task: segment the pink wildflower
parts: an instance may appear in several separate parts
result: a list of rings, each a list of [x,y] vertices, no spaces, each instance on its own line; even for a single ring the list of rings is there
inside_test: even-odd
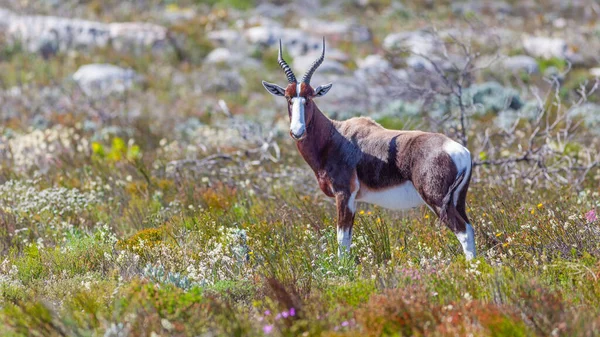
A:
[[[592,223],[599,219],[598,218],[594,209],[591,210],[585,214],[586,220],[591,223]]]
[[[273,330],[273,325],[265,325],[263,328],[263,332],[266,334],[270,334]]]

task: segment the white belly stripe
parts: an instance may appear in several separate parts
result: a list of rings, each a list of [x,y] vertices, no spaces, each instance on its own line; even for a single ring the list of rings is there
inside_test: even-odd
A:
[[[403,210],[417,207],[425,203],[410,181],[408,181],[400,185],[390,188],[382,190],[372,191],[362,190],[358,199],[356,200],[376,205],[393,210]]]

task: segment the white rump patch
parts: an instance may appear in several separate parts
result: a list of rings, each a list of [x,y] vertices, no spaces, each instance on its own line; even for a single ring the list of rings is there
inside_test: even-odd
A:
[[[461,244],[467,260],[473,259],[476,255],[474,232],[473,227],[468,223],[466,223],[466,231],[461,233],[456,233],[456,236]]]
[[[372,191],[368,190],[363,191],[357,200],[360,201],[376,205],[389,209],[396,210],[404,210],[420,206],[424,204],[424,202],[411,181],[406,182],[397,186],[383,190]]]
[[[455,206],[456,206],[460,192],[461,192],[467,182],[466,178],[470,175],[472,163],[471,155],[468,149],[460,144],[452,140],[450,140],[444,143],[443,150],[449,155],[456,166],[459,175],[464,171],[464,177],[462,181],[455,191],[453,197],[453,202]]]

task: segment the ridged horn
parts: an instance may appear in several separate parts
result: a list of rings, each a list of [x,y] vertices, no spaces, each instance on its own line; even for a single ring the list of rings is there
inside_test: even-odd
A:
[[[311,66],[310,68],[303,77],[302,80],[303,83],[310,84],[310,81],[312,76],[316,70],[322,63],[324,61],[325,53],[325,39],[323,36],[322,52],[321,56],[316,60],[314,62]]]
[[[279,45],[278,62],[280,66],[284,71],[287,77],[289,83],[296,83],[297,81],[293,72],[290,67],[283,58],[282,53],[282,47],[281,38],[279,41]]]

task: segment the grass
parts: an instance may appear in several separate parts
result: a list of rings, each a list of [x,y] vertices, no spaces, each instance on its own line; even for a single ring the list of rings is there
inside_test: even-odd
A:
[[[404,215],[364,205],[359,208],[351,259],[338,261],[332,203],[319,200],[316,204],[286,188],[273,189],[267,197],[219,185],[199,190],[193,197],[198,207],[180,207],[164,220],[147,222],[149,227],[131,235],[127,225],[62,229],[62,238],[50,239],[57,234],[41,230],[27,238],[35,243],[15,246],[2,264],[3,274],[0,298],[3,333],[16,335],[32,333],[43,335],[96,334],[123,329],[138,335],[157,334],[186,335],[210,332],[229,335],[298,334],[321,335],[448,335],[468,333],[492,336],[548,335],[557,331],[562,335],[581,335],[597,329],[600,303],[600,275],[598,222],[590,223],[584,215],[597,206],[598,194],[555,194],[550,190],[500,189],[474,185],[469,200],[469,213],[476,228],[479,258],[470,262],[464,261],[459,244],[449,230],[440,226],[429,211],[417,210]],[[164,272],[191,280],[184,290],[165,278],[150,277],[144,265],[160,266]],[[187,183],[174,186],[152,187],[167,200],[177,194]],[[147,196],[143,211],[149,220],[162,211]],[[126,195],[128,185],[112,188],[105,199]],[[110,217],[106,215],[81,213],[93,219]],[[125,217],[115,221],[134,222]],[[124,211],[132,206],[121,205]]]
[[[5,90],[17,86],[19,95],[2,95],[0,137],[0,336],[187,336],[191,335],[278,336],[594,336],[600,328],[600,197],[598,169],[591,170],[583,184],[554,186],[550,181],[501,181],[493,167],[478,167],[469,194],[467,211],[476,232],[478,259],[467,262],[457,239],[426,207],[399,213],[359,203],[350,255],[338,260],[334,203],[320,192],[313,175],[287,136],[287,115],[260,86],[260,80],[284,81],[276,60],[276,49],[256,48],[250,56],[260,63],[260,68],[238,69],[244,84],[239,91],[208,92],[203,85],[207,71],[223,71],[202,66],[202,60],[214,47],[206,37],[206,31],[236,27],[241,11],[254,6],[255,1],[210,1],[192,21],[174,23],[170,30],[185,37],[182,55],[130,55],[104,50],[59,54],[47,60],[24,52],[18,45],[0,49],[0,83]],[[91,101],[70,84],[60,84],[79,67],[91,62],[110,63],[132,68],[145,76],[145,83],[122,95]],[[355,12],[367,12],[358,21],[374,29],[374,41],[362,45],[343,40],[331,44],[357,57],[378,51],[378,43],[391,31],[420,28],[421,21],[439,20],[445,13],[430,13],[425,2],[410,5],[405,20],[379,19],[390,1],[375,1],[364,8],[346,4]],[[586,148],[599,148],[594,131],[580,128],[563,148],[574,159]],[[390,128],[409,128],[422,113],[400,106],[395,113],[379,120]],[[495,113],[468,121],[471,142],[490,129]],[[585,79],[586,69],[578,69],[566,79],[566,98]],[[95,16],[108,17],[119,2],[94,2],[82,6],[95,7]],[[147,13],[134,13],[136,7],[119,14],[119,19],[152,17]],[[540,68],[565,67],[563,60],[540,61]],[[224,99],[232,116],[223,115],[218,99]],[[534,128],[524,119],[516,131]],[[526,82],[533,85],[542,79],[534,74]],[[548,100],[548,110],[558,109]]]

